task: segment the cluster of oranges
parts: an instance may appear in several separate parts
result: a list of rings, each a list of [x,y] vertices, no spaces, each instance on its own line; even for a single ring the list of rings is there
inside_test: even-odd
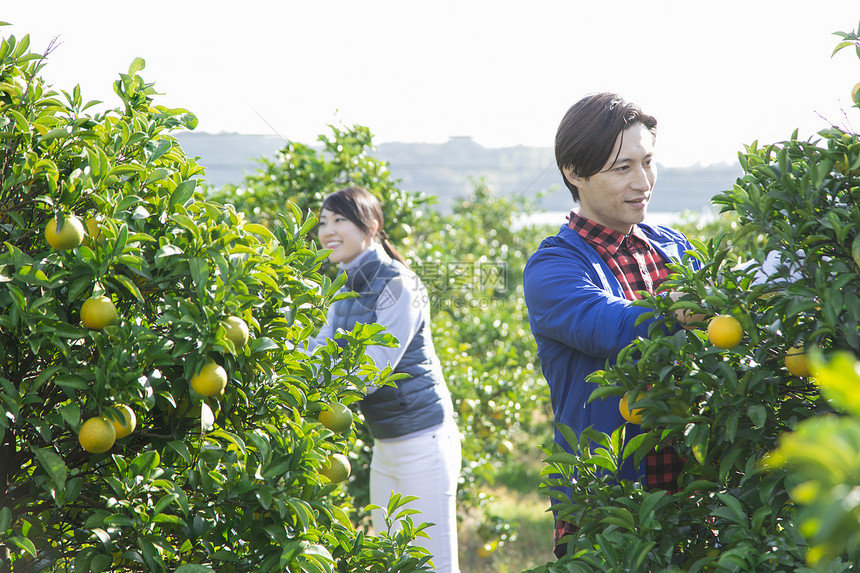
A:
[[[353,413],[347,405],[339,402],[334,402],[319,413],[318,420],[322,425],[336,434],[344,434],[352,428],[353,422]],[[341,453],[330,453],[320,471],[320,475],[328,479],[332,485],[346,480],[351,474],[351,468],[348,458]]]
[[[104,453],[111,449],[116,440],[127,436],[135,430],[136,416],[129,406],[122,404],[115,404],[104,413],[87,419],[81,426],[78,436],[81,446],[90,453]],[[87,235],[93,240],[97,240],[101,234],[100,225],[104,222],[97,216],[88,218],[84,224],[75,214],[65,214],[61,217],[51,218],[45,226],[45,240],[53,248],[63,252],[81,245]],[[103,330],[119,321],[119,313],[112,299],[105,294],[95,294],[83,302],[80,312],[81,324],[90,330]],[[203,397],[223,395],[228,381],[226,370],[214,360],[210,360],[190,379],[190,387]],[[230,315],[221,322],[226,337],[237,350],[243,348],[249,340],[249,328],[244,319]]]

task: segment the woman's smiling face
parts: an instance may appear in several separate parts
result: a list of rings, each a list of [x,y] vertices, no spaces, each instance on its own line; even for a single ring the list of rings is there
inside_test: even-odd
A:
[[[325,249],[332,249],[332,253],[328,257],[331,262],[338,263],[349,263],[373,244],[372,238],[375,234],[376,229],[370,229],[370,233],[365,233],[354,223],[342,215],[333,212],[327,209],[323,209],[320,214],[318,230],[318,237],[321,247]],[[377,225],[376,220],[372,224]]]

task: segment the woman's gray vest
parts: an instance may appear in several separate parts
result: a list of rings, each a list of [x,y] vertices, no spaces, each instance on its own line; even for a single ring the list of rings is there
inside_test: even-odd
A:
[[[425,317],[394,370],[410,376],[396,381],[396,386],[382,386],[361,400],[360,405],[366,422],[374,438],[395,438],[441,424],[444,420],[446,409],[443,400],[450,400],[438,360],[432,346],[430,325]],[[383,261],[375,249],[371,249],[365,256],[359,267],[347,275],[345,288],[357,292],[360,296],[337,301],[333,306],[334,315],[332,327],[351,331],[356,323],[371,324],[376,323],[376,309],[393,302],[379,298],[386,286],[394,278],[402,275],[402,269],[392,261]],[[392,295],[395,299],[402,294],[399,281],[393,285]],[[413,276],[405,275],[402,281],[419,280]]]

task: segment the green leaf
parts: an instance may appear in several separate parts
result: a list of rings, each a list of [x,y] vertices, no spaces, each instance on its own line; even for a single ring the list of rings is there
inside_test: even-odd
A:
[[[247,232],[257,234],[272,240],[275,240],[275,236],[269,229],[264,226],[260,224],[252,223],[246,223],[242,228]]]
[[[820,351],[816,349],[811,349],[808,354],[811,369],[814,381],[820,386],[825,397],[837,407],[856,416],[860,416],[860,365],[853,354],[844,351],[834,352],[829,361],[825,361]]]
[[[192,460],[192,457],[189,450],[187,446],[184,442],[178,441],[172,441],[167,443],[167,446],[172,449],[182,457],[186,464],[190,464]]]
[[[12,520],[11,511],[8,506],[3,506],[0,510],[0,533],[3,533],[7,531],[11,525]]]
[[[55,380],[55,384],[67,390],[73,391],[74,390],[86,390],[89,386],[88,381],[80,376],[71,374],[58,376]]]
[[[7,543],[10,543],[22,549],[28,553],[33,558],[37,557],[37,551],[35,546],[33,542],[29,539],[25,537],[15,536],[8,538]]]
[[[296,517],[300,524],[302,529],[306,528],[315,521],[314,514],[307,502],[297,499],[287,499],[286,502],[292,510],[292,514]]]
[[[602,385],[594,389],[591,393],[588,398],[588,404],[598,399],[602,399],[608,396],[616,396],[620,395],[624,391],[616,386]]]
[[[157,168],[150,171],[147,175],[145,186],[147,186],[153,183],[164,179],[168,177],[170,173],[169,169],[161,168]]]
[[[623,529],[632,530],[636,527],[625,520],[618,517],[611,516],[600,519],[600,523],[608,525],[615,525]]]
[[[171,194],[168,207],[168,212],[173,213],[176,205],[184,205],[188,200],[192,198],[197,184],[196,180],[192,179],[181,182]]]
[[[767,410],[763,404],[753,404],[747,407],[748,414],[755,427],[760,428],[764,427],[767,421]]]
[[[202,308],[206,306],[206,291],[208,284],[209,272],[209,268],[207,260],[200,257],[193,257],[189,259],[189,265],[192,279],[196,287],[198,302]]]
[[[126,276],[121,274],[116,274],[112,276],[112,279],[119,283],[133,296],[140,302],[145,302],[142,294],[135,283],[130,279]]]
[[[742,525],[748,523],[748,518],[740,501],[733,496],[725,493],[720,492],[716,495],[725,505],[729,512],[723,512],[723,517]],[[716,516],[718,508],[712,512]]]
[[[49,130],[45,135],[43,135],[40,139],[41,144],[46,144],[58,139],[64,139],[68,138],[69,134],[66,128],[60,127]]]
[[[280,349],[280,346],[275,341],[268,337],[254,338],[250,345],[251,348],[250,353],[253,355],[259,354],[268,351]]]
[[[41,466],[52,480],[59,492],[64,490],[68,472],[66,465],[61,457],[51,450],[39,448],[32,448],[33,453]],[[61,504],[61,499],[58,498],[56,503]]]
[[[708,441],[710,432],[708,424],[703,423],[694,423],[688,425],[685,430],[685,444],[690,447],[696,460],[701,464],[705,464],[707,458],[708,446]]]
[[[639,510],[639,519],[640,523],[644,523],[647,519],[661,503],[667,494],[666,490],[658,490],[653,492],[646,492],[643,497]]]
[[[139,57],[135,57],[129,67],[128,72],[128,76],[134,76],[144,69],[146,64],[144,59]]]
[[[175,573],[215,573],[215,571],[211,568],[203,565],[195,564],[185,564],[178,567],[175,571]]]
[[[647,434],[638,434],[630,439],[629,439],[624,448],[622,455],[622,460],[625,460],[635,453],[645,441],[647,437]]]

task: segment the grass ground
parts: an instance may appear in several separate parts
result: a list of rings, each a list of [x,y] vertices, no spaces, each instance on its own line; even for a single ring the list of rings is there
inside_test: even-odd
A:
[[[554,559],[552,552],[552,516],[546,512],[547,500],[538,494],[524,495],[505,489],[497,489],[491,492],[494,499],[491,503],[493,513],[503,518],[516,529],[516,539],[498,545],[485,558],[480,551],[485,542],[478,533],[476,522],[467,516],[461,523],[458,531],[460,568],[463,573],[519,573],[546,563]]]
[[[538,493],[542,454],[538,449],[520,456],[511,464],[498,473],[496,484],[482,489],[490,498],[487,509],[490,514],[501,518],[502,522],[510,525],[515,534],[514,538],[500,543],[486,539],[486,534],[482,532],[479,510],[464,516],[458,528],[459,560],[462,573],[519,573],[544,564],[555,559],[552,550],[552,515],[548,511],[549,499]],[[482,553],[481,549],[488,541],[497,543],[489,554]]]

